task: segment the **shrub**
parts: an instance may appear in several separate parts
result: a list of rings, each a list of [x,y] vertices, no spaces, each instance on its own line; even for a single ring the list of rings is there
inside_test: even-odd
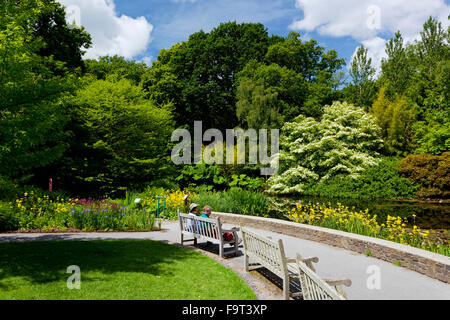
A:
[[[439,156],[430,154],[408,155],[400,164],[400,172],[416,183],[420,184],[421,187],[417,195],[421,197],[440,198],[450,198],[450,152],[446,152]]]
[[[269,212],[269,202],[267,198],[263,193],[245,190],[238,188],[231,188],[230,190],[217,192],[201,192],[193,197],[191,201],[198,204],[201,209],[203,206],[208,205],[212,207],[213,211],[252,215],[257,216],[268,216]]]
[[[280,157],[280,168],[277,173],[268,180],[270,187],[270,192],[283,194],[296,193],[303,193],[309,185],[325,181],[340,175],[345,175],[355,179],[367,168],[379,163],[382,141],[379,137],[381,129],[376,125],[374,117],[366,113],[362,109],[346,103],[335,102],[332,106],[325,106],[323,118],[319,121],[301,116],[297,117],[293,122],[288,122],[283,126],[280,144],[281,148]]]
[[[8,231],[16,229],[18,226],[18,222],[16,218],[15,218],[10,204],[4,202],[0,202],[0,231]]]
[[[0,199],[4,200],[8,200],[12,199],[15,195],[17,191],[17,187],[14,182],[9,179],[5,176],[0,174]]]
[[[400,176],[399,169],[399,160],[395,158],[383,158],[379,164],[367,168],[357,179],[342,175],[332,178],[327,181],[312,185],[305,191],[304,195],[351,198],[362,198],[371,199],[375,198],[392,199],[402,199],[415,197],[418,187],[406,178]]]

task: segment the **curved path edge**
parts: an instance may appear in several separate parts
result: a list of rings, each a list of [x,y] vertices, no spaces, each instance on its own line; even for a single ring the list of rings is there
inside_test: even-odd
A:
[[[400,262],[401,266],[413,271],[423,274],[431,278],[439,280],[446,283],[450,283],[450,258],[446,256],[417,248],[381,239],[349,233],[337,230],[314,226],[276,219],[218,212],[213,212],[212,217],[219,217],[223,223],[252,227],[265,230],[333,246],[341,248],[365,255],[369,250],[371,257],[393,263]]]

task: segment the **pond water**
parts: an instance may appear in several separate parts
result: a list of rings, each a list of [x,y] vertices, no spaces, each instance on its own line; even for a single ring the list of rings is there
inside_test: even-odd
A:
[[[407,218],[407,227],[411,227],[415,225],[422,229],[429,229],[443,232],[446,236],[446,238],[450,237],[450,202],[447,201],[442,203],[436,202],[402,201],[375,200],[342,199],[336,198],[314,197],[292,197],[270,196],[269,198],[273,212],[285,213],[292,209],[298,202],[305,204],[310,203],[330,203],[335,207],[339,203],[350,208],[354,207],[356,211],[369,209],[369,214],[373,215],[376,214],[379,223],[385,223],[387,215],[394,216],[399,216],[403,218]],[[412,217],[414,213],[417,217]]]

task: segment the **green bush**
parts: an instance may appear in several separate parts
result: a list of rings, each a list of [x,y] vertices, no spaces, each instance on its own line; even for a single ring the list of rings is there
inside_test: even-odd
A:
[[[410,155],[400,162],[400,172],[414,182],[420,184],[421,187],[418,193],[418,197],[443,198],[450,198],[450,152],[446,152],[439,156],[430,154]]]
[[[18,225],[18,221],[17,220],[14,216],[12,209],[10,208],[10,204],[4,202],[0,202],[0,231],[8,231],[12,230],[17,229]]]
[[[223,189],[228,183],[228,179],[222,175],[221,171],[218,166],[213,165],[209,165],[204,162],[193,165],[187,165],[183,168],[181,173],[176,179],[180,184],[186,187],[193,188],[202,185],[210,185],[219,188]]]
[[[0,174],[0,199],[3,200],[10,200],[16,195],[17,191],[17,187],[14,182],[5,176]]]
[[[363,171],[358,179],[342,175],[332,178],[326,181],[322,181],[309,187],[304,194],[307,195],[333,197],[356,198],[370,198],[399,199],[412,198],[416,196],[418,186],[413,183],[406,178],[400,176],[399,169],[399,160],[395,158],[384,158],[378,165],[372,166]]]
[[[201,192],[192,198],[192,201],[198,204],[201,209],[206,205],[211,206],[213,211],[240,214],[244,214],[258,216],[267,216],[269,212],[269,203],[267,198],[263,193],[244,190],[237,188],[233,188],[227,191],[213,192]]]

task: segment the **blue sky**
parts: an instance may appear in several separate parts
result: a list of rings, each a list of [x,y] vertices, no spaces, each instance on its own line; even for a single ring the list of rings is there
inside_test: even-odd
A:
[[[187,40],[189,35],[202,29],[207,32],[223,22],[231,21],[244,22],[261,22],[268,28],[268,33],[285,36],[292,30],[299,32],[304,39],[315,39],[328,50],[334,49],[349,63],[357,47],[362,44],[369,49],[369,55],[372,59],[374,66],[378,68],[381,60],[385,55],[384,51],[385,43],[397,30],[401,31],[406,41],[414,41],[418,36],[424,22],[430,15],[442,22],[445,29],[449,24],[447,17],[450,13],[449,0],[324,0],[144,0],[58,0],[70,9],[69,19],[74,19],[86,28],[93,38],[94,46],[86,54],[86,58],[96,58],[100,56],[117,54],[125,57],[149,63],[156,58],[161,48],[168,48],[177,42]]]
[[[270,35],[274,34],[283,36],[287,36],[292,29],[288,27],[295,21],[303,18],[303,12],[295,7],[295,0],[236,0],[228,1],[198,0],[194,2],[189,1],[147,0],[116,0],[115,2],[118,13],[136,17],[143,15],[154,27],[152,34],[152,40],[147,50],[135,58],[141,59],[147,56],[156,58],[160,49],[169,48],[177,42],[187,40],[189,35],[200,30],[209,31],[223,22],[229,21],[263,23],[267,28]],[[349,59],[358,43],[350,37],[338,38],[320,35],[315,32],[304,32],[296,30],[306,37],[315,39],[328,50],[336,49],[341,57]]]

